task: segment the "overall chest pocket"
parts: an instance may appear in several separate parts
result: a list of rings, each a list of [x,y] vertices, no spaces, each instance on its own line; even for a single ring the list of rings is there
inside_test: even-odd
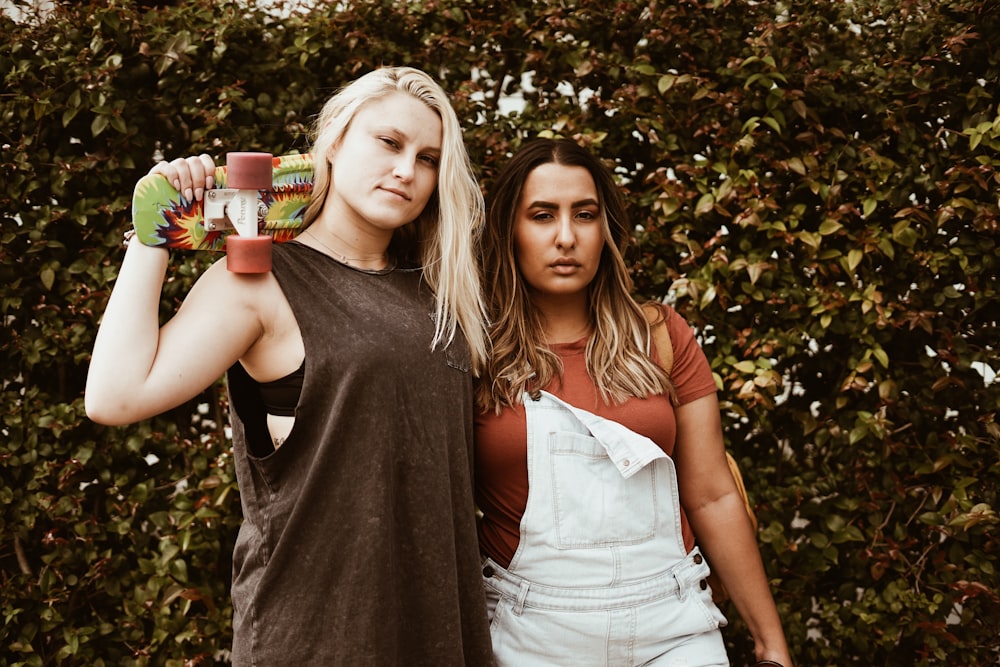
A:
[[[547,436],[551,479],[553,516],[557,548],[591,548],[642,543],[653,538],[658,524],[657,481],[657,465],[649,463],[626,479],[618,470],[599,441],[592,436],[569,432],[552,432]]]

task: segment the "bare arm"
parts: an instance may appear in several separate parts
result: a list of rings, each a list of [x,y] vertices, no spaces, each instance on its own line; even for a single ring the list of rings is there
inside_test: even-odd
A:
[[[97,335],[87,380],[85,403],[88,415],[97,422],[108,424],[130,423],[161,413],[195,396],[218,379],[226,369],[252,347],[263,331],[255,297],[256,284],[266,279],[260,276],[236,276],[225,270],[224,261],[218,262],[200,278],[175,316],[162,329],[159,325],[159,301],[168,261],[167,250],[147,247],[134,240],[129,246]],[[182,189],[211,185],[206,174],[212,174],[210,159],[193,158],[158,165],[151,171],[164,174]]]
[[[677,440],[674,455],[678,470],[678,477],[682,503],[693,530],[714,571],[718,574],[754,638],[756,658],[774,660],[787,667],[792,665],[780,619],[768,583],[754,533],[726,460],[717,397],[713,394],[676,408]]]

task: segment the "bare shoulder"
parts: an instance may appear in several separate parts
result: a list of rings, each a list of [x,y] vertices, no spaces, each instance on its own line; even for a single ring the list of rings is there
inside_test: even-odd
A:
[[[301,364],[304,354],[300,331],[292,310],[277,280],[271,272],[259,274],[237,274],[229,271],[224,258],[212,265],[203,277],[206,290],[216,292],[220,308],[234,313],[235,317],[253,330],[254,334],[250,345],[241,356],[241,360],[251,376],[260,381],[273,380],[292,372]]]
[[[261,315],[269,315],[275,306],[287,306],[287,301],[281,288],[272,272],[250,274],[233,272],[228,269],[227,257],[223,256],[205,271],[195,286],[215,295],[220,305],[224,302],[232,302]]]
[[[202,337],[213,339],[223,336],[240,339],[247,347],[263,334],[264,324],[269,316],[275,299],[284,299],[272,274],[239,274],[229,271],[224,257],[218,260],[203,273],[189,292],[175,318],[193,327],[200,327]]]

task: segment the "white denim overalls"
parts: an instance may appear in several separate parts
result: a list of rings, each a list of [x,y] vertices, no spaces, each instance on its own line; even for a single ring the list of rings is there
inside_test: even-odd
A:
[[[544,391],[537,402],[525,395],[529,495],[520,526],[520,543],[507,570],[486,557],[483,571],[495,658],[499,667],[565,666],[569,667],[653,665],[675,667],[729,666],[719,627],[727,622],[713,602],[705,579],[710,569],[697,549],[686,554],[682,536],[678,487],[674,463],[655,443],[621,425],[569,405]]]

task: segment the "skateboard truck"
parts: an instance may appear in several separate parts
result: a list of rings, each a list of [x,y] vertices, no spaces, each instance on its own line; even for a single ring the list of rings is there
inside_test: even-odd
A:
[[[203,215],[206,231],[235,229],[236,233],[228,236],[226,241],[227,265],[230,271],[237,273],[265,273],[271,271],[271,236],[258,234],[259,223],[266,214],[267,210],[259,195],[259,191],[272,189],[272,174],[273,158],[270,153],[228,153],[227,158],[227,187],[208,190],[205,194]]]
[[[259,220],[266,214],[267,208],[259,199],[256,191],[227,188],[206,190],[204,204],[204,225],[207,232],[234,230],[242,236],[256,236]]]

